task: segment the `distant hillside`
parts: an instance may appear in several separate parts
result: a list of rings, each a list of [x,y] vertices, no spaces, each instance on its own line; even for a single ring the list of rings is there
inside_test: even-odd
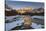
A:
[[[5,7],[5,16],[9,16],[18,15],[44,15],[44,8],[33,9],[33,10],[29,12],[27,10],[26,12],[22,14],[17,12],[18,11],[13,9],[7,5]],[[20,11],[21,11],[21,10],[20,9]],[[23,11],[24,11],[24,10],[23,9]]]
[[[32,10],[32,12],[27,12],[22,14],[17,12],[16,10],[5,10],[5,16],[9,16],[18,15],[44,15],[44,10],[42,9],[36,9],[38,10],[34,9],[36,10]]]
[[[14,10],[10,11],[5,11],[5,16],[12,16],[17,14],[15,10],[13,11]]]
[[[5,5],[5,16],[12,16],[17,14],[16,11],[17,10],[14,10],[6,4]]]

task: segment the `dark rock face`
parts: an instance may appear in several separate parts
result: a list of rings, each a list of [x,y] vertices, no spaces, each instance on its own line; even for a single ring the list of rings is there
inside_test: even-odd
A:
[[[16,11],[5,11],[5,16],[12,16],[17,14]]]
[[[33,28],[28,26],[28,28],[23,27],[25,28],[21,28],[24,26],[16,26],[18,27],[14,27],[14,28],[10,30],[19,30],[30,29],[35,29]]]

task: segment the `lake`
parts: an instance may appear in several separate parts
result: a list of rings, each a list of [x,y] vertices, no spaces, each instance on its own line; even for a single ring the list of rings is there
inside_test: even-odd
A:
[[[21,26],[23,22],[24,22],[23,17],[22,15],[18,15],[14,16],[6,16],[6,22],[8,19],[8,22],[6,24],[6,31],[8,31],[17,26]],[[40,29],[44,26],[43,25],[35,23],[36,22],[32,22],[31,28],[32,27],[36,29]],[[35,19],[33,18],[38,19],[42,19],[40,20],[44,19],[44,16],[31,16],[32,19]]]

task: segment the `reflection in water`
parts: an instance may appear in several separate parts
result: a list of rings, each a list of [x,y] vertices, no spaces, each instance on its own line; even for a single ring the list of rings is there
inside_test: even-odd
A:
[[[6,15],[6,21],[7,21],[8,20],[9,20],[8,23],[6,22],[6,26],[6,31],[10,30],[15,27],[17,26],[21,26],[23,24],[24,20],[23,21],[24,16],[23,15],[19,16],[21,15],[17,15],[15,16],[11,16],[7,17]],[[31,27],[34,28],[42,28],[43,26],[44,25],[38,24],[37,23],[33,21]],[[40,19],[44,19],[44,17],[42,16],[31,16],[31,17],[34,21],[34,18]],[[38,20],[37,19],[37,21],[38,21]]]

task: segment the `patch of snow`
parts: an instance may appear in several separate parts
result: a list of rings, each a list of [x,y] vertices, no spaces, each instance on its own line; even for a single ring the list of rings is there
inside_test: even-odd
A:
[[[42,25],[41,24],[33,23],[32,23],[31,27],[37,29],[42,28]]]
[[[20,27],[22,25],[23,21],[19,20],[20,21],[15,21],[11,23],[6,23],[6,31],[11,29],[19,25],[16,24],[19,24]]]

